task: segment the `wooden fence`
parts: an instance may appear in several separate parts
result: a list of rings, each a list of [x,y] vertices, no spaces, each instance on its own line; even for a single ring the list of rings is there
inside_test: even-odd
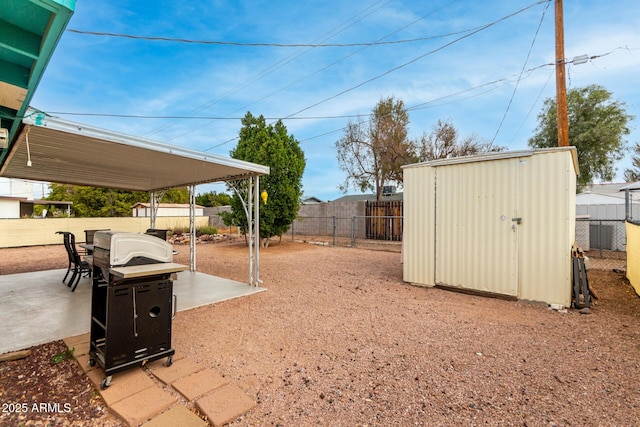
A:
[[[403,201],[368,201],[365,206],[366,228],[366,239],[394,241],[401,241],[403,232],[402,224],[403,208]]]

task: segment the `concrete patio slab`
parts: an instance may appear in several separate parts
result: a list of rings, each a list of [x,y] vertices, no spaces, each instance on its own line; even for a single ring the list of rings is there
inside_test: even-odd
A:
[[[256,406],[256,403],[250,398],[246,394],[240,387],[232,384],[218,389],[207,395],[197,400],[196,404],[199,409],[215,427],[222,426],[233,421],[240,416]]]
[[[131,426],[136,427],[160,414],[168,409],[177,402],[177,398],[158,387],[152,387],[143,390],[115,403],[110,406],[111,410]]]
[[[91,305],[91,278],[82,278],[75,292],[71,292],[69,288],[61,282],[67,269],[5,275],[0,275],[0,324],[6,332],[0,342],[0,354],[28,348],[32,346],[88,333],[90,329]],[[197,272],[185,271],[178,273],[178,279],[174,283],[174,292],[177,297],[177,310],[180,311],[265,291],[267,289]]]

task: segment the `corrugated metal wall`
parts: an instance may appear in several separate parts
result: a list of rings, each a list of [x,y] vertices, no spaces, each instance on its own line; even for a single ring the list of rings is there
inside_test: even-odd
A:
[[[575,214],[576,176],[570,151],[556,151],[558,152],[541,153],[521,160],[520,177],[520,209],[523,220],[520,229],[520,289],[519,298],[529,300],[560,304],[568,307],[571,302],[571,287],[572,270],[570,249],[575,240]]]
[[[552,149],[539,152],[518,152],[478,157],[475,161],[469,159],[433,162],[405,167],[404,172],[405,205],[404,218],[404,281],[431,286],[438,284],[514,296],[519,298],[569,306],[571,301],[571,262],[570,251],[575,235],[575,189],[576,177],[574,163],[575,149]]]
[[[435,196],[434,192],[435,180],[435,168],[429,167],[413,167],[404,169],[403,193],[404,198],[403,251],[403,276],[405,281],[426,286],[434,286],[435,236]]]
[[[435,280],[437,284],[517,296],[517,230],[511,227],[516,225],[511,219],[518,216],[517,209],[518,190],[517,185],[517,173],[518,159],[506,159],[436,167],[436,275]]]

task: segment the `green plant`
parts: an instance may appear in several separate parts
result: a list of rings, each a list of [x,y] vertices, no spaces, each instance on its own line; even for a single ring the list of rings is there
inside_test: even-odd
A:
[[[74,358],[73,353],[74,355],[75,348],[71,348],[71,349],[67,348],[64,352],[61,352],[54,355],[51,359],[51,364],[53,365],[58,364],[62,362],[67,359],[72,359]]]
[[[189,233],[189,228],[185,227],[175,227],[171,232],[171,233],[176,235],[187,234]]]
[[[196,230],[196,234],[199,235],[210,235],[217,234],[218,232],[217,228],[213,226],[202,226]]]

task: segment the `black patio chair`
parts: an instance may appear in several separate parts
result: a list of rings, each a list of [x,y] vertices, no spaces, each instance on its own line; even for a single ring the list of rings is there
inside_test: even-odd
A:
[[[157,237],[166,241],[167,239],[167,235],[169,231],[168,229],[151,229],[151,228],[146,230],[145,234],[150,235]]]
[[[67,286],[72,288],[72,292],[75,291],[81,277],[91,277],[92,267],[86,260],[83,260],[76,247],[74,234],[70,232],[56,232],[59,234],[63,234],[64,244],[68,255],[69,265],[63,281]],[[71,272],[71,277],[68,282],[65,281]]]
[[[84,230],[85,234],[85,243],[88,244],[93,244],[95,232],[100,231],[111,231],[108,229],[95,229],[91,230]]]
[[[65,250],[68,256],[68,265],[66,273],[63,279],[62,278],[62,282],[66,284],[66,280],[69,275],[70,271],[71,273],[73,263],[73,259],[71,251],[69,247],[69,238],[70,232],[62,231],[57,231],[56,234],[60,234],[63,235],[63,241],[65,249]]]

